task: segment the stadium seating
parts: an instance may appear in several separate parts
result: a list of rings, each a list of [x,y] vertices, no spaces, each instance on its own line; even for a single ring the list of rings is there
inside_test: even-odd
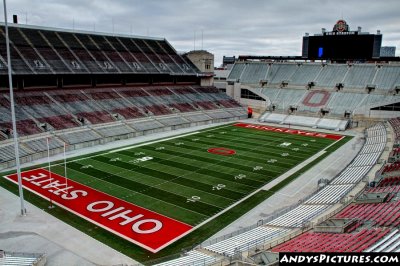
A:
[[[359,115],[366,116],[378,116],[378,114],[387,115],[381,112],[370,112],[370,108],[377,108],[382,106],[389,105],[386,110],[393,104],[399,101],[400,97],[397,93],[396,87],[400,85],[400,67],[395,65],[359,64],[304,63],[278,62],[239,61],[235,63],[229,74],[227,80],[241,83],[248,86],[242,88],[250,91],[265,99],[265,103],[271,110],[273,105],[274,112],[288,111],[290,105],[295,106],[295,112],[313,116],[321,115],[321,108],[324,112],[323,115],[330,117],[342,117],[347,116],[354,117]],[[249,97],[241,96],[245,99]]]
[[[372,246],[365,250],[363,251],[366,252],[400,252],[400,231],[399,229],[395,229],[393,230],[383,238]]]
[[[17,265],[20,266],[25,266],[44,265],[46,262],[46,258],[44,254],[24,253],[11,252],[7,252],[1,251],[0,261],[0,265],[9,266]]]
[[[357,88],[361,89],[366,87],[366,85],[371,84],[376,73],[377,69],[375,65],[367,65],[362,64],[358,65],[354,65],[350,67],[348,72],[345,77],[344,82],[345,88]]]
[[[58,134],[59,137],[65,142],[71,145],[74,144],[82,143],[90,141],[98,140],[102,139],[100,135],[91,130],[87,129],[88,130],[81,130],[72,132],[62,133]]]
[[[246,64],[242,73],[240,77],[240,81],[246,84],[252,84],[250,83],[259,84],[260,79],[261,80],[265,80],[265,77],[267,73],[268,65],[267,65],[263,63],[254,63],[250,64]]]
[[[302,227],[313,218],[321,213],[328,208],[328,205],[315,205],[317,204],[309,205],[301,204],[301,205],[277,218],[267,223],[267,225],[292,228],[295,227]]]
[[[331,96],[331,93],[327,91],[318,90],[315,90],[308,92],[299,104],[299,106],[298,110],[301,111],[305,111],[317,113],[321,110],[319,109],[326,107],[327,104]]]
[[[376,243],[381,238],[389,233],[389,229],[382,229],[363,229],[355,233],[333,234],[335,233],[315,233],[311,232],[305,233],[291,240],[272,249],[273,252],[360,252],[365,250]]]
[[[376,224],[380,226],[391,226],[395,227],[400,225],[400,201],[395,202],[382,203],[372,204],[353,204],[344,209],[343,211],[336,215],[336,218],[355,218],[360,219],[366,221],[372,221]]]
[[[342,82],[345,75],[348,70],[347,65],[337,64],[326,64],[328,65],[324,65],[320,73],[316,79],[316,83],[317,87],[321,87],[334,88],[335,85]]]
[[[288,81],[290,80],[292,75],[294,74],[298,67],[297,64],[272,64],[270,67],[267,78],[266,79],[269,83],[274,84],[281,84],[282,81]]]
[[[218,254],[231,256],[237,251],[241,251],[246,249],[274,238],[287,232],[287,229],[260,226],[241,234],[216,243],[205,247],[203,247],[207,250],[214,252]]]
[[[400,118],[392,118],[394,119],[390,119],[389,122],[391,125],[394,131],[396,139],[400,136]]]
[[[268,112],[263,113],[257,121],[263,122],[279,124],[291,125],[296,126],[302,126],[314,128],[317,128],[340,131],[339,130],[343,131],[347,128],[349,121],[347,120],[331,119],[315,117],[311,117],[295,115],[290,115]]]
[[[153,266],[167,266],[186,265],[197,266],[208,265],[212,264],[217,261],[216,257],[213,257],[198,251],[190,251],[183,256],[177,259],[172,260],[162,263],[156,264]]]
[[[108,137],[119,136],[129,134],[134,132],[134,130],[123,124],[118,125],[114,124],[107,126],[103,126],[94,128],[94,130],[104,137]]]
[[[400,177],[398,176],[394,176],[390,177],[386,177],[381,180],[379,184],[380,187],[393,186],[395,186],[400,185]]]
[[[322,66],[319,64],[301,64],[296,71],[291,77],[289,84],[292,85],[306,85],[309,83],[307,82],[315,81],[316,78],[319,73],[322,69]]]
[[[304,203],[309,204],[333,204],[337,203],[340,199],[352,189],[353,185],[351,184],[347,184],[333,185],[333,184],[325,187],[315,195],[309,199]]]
[[[343,171],[341,172],[339,176],[334,179],[331,183],[332,184],[355,184],[359,182],[369,171],[371,166],[367,165],[365,166],[352,166],[347,168]]]
[[[20,135],[30,135],[52,130],[59,130],[73,128],[89,124],[100,124],[123,120],[135,119],[149,116],[168,115],[166,114],[197,112],[203,110],[220,110],[211,118],[226,118],[237,115],[223,111],[224,108],[240,108],[239,104],[232,100],[226,95],[219,92],[212,87],[202,88],[198,86],[158,86],[160,87],[119,88],[81,89],[47,90],[20,92],[15,93],[16,105],[17,129]],[[0,119],[1,138],[10,137],[4,132],[11,129],[11,116],[9,112],[9,101],[6,94],[0,94],[0,110],[5,114]],[[204,121],[211,119],[208,115],[200,114]]]
[[[103,36],[92,34],[77,33],[54,31],[26,27],[19,25],[10,25],[9,33],[11,41],[11,50],[13,61],[13,68],[16,73],[21,74],[44,73],[135,73],[163,73],[186,74],[194,74],[198,72],[197,68],[184,56],[180,55],[163,39],[144,39],[110,36]],[[4,36],[0,34],[1,56],[6,59],[4,44]],[[5,30],[2,25],[1,30]]]
[[[21,142],[24,146],[25,147],[26,147],[33,152],[28,152],[31,154],[46,151],[47,149],[47,142],[46,138],[40,138],[36,139],[29,139],[25,141]],[[51,150],[62,147],[64,145],[62,141],[55,137],[49,137],[49,141],[48,142],[50,151]]]
[[[392,185],[390,186],[380,186],[372,188],[370,188],[365,192],[376,193],[399,193],[400,191],[400,185]]]

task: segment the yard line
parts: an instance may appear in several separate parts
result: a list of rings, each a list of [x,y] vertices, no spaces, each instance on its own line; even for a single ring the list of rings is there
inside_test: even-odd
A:
[[[149,145],[163,141],[166,141],[178,138],[192,135],[200,133],[201,132],[198,131],[194,132],[181,135],[171,137],[160,140],[151,141],[149,142],[136,145],[129,146],[127,147],[121,148],[107,152],[106,154],[108,154],[117,153],[117,152],[131,149],[140,147],[145,145]]]
[[[136,148],[139,148],[143,146],[148,146],[155,143],[166,142],[167,145],[173,145],[168,143],[168,141],[179,138],[183,138],[197,134],[202,133],[221,130],[223,128],[232,126],[230,124],[225,126],[216,128],[212,128],[208,130],[192,132],[193,133],[184,134],[171,137],[157,140],[139,144],[114,150],[88,157],[75,160],[75,161],[88,159],[99,156],[105,155],[105,156],[124,151]],[[249,150],[242,153],[247,154],[251,157],[252,151],[256,150],[260,148],[260,146],[268,150],[268,146],[271,146],[271,143],[274,143],[288,139],[296,139],[296,141],[300,141],[292,135],[286,134],[279,137],[273,137],[271,142],[267,141],[260,140],[261,144],[252,149],[246,148]],[[231,138],[230,136],[226,139],[224,141],[218,142],[218,145],[237,141],[243,137],[242,133],[240,137],[236,136]],[[167,183],[174,183],[173,180],[183,177],[191,173],[188,173],[177,177],[171,180],[167,180],[161,183],[154,186],[148,185],[149,189],[156,188],[161,185]],[[216,165],[223,165],[224,163],[228,163],[231,158],[227,157],[222,160],[217,159],[215,163],[209,163],[212,164],[207,166],[209,167]],[[156,199],[162,202],[164,202],[174,206],[178,206],[184,210],[188,210],[206,217],[210,217],[192,210],[187,209],[178,205],[155,198]],[[227,205],[229,210],[231,205],[236,205],[237,202],[241,202],[243,199],[242,197],[241,200],[235,202],[235,203]],[[171,156],[171,158],[165,161],[173,161],[173,158],[176,158],[180,156]],[[271,138],[271,134],[265,134],[266,138],[265,139]],[[209,194],[219,197],[224,197],[217,194]],[[177,195],[169,190],[168,191],[164,191],[170,193]],[[199,151],[193,151],[186,154],[194,153]],[[120,172],[134,172],[130,170],[125,171]],[[223,210],[217,213],[219,214],[225,212]],[[234,163],[234,164],[243,166],[243,164]],[[104,182],[111,183],[100,178]],[[262,136],[261,132],[256,135]],[[192,187],[191,187],[187,187],[191,189],[197,189]],[[213,206],[222,209],[223,207]],[[154,198],[154,197],[143,194],[149,197]],[[257,134],[250,133],[249,134],[255,135]],[[205,205],[209,203],[203,202]],[[220,139],[216,137],[215,140]],[[246,161],[245,158],[241,160]],[[248,164],[244,166],[249,167]],[[115,187],[119,185],[114,184]],[[153,164],[150,161],[149,164]],[[201,191],[207,193],[209,192],[203,191]],[[254,190],[256,191],[261,188]],[[199,169],[206,168],[203,167]],[[212,178],[216,178],[211,176],[210,176]],[[139,191],[135,193],[140,193]],[[248,195],[244,197],[247,198]],[[151,177],[158,178],[153,176]],[[180,183],[179,185],[183,186]],[[231,163],[233,163],[231,159]],[[157,170],[161,172],[163,171]],[[272,180],[268,181],[271,182]],[[125,177],[120,177],[123,178]]]
[[[165,141],[169,139],[183,137],[185,136],[197,134],[210,131],[219,130],[219,129],[227,127],[232,126],[232,124],[227,124],[229,125],[222,126],[218,126],[215,128],[213,128],[205,130],[197,131],[185,134],[182,134],[171,137],[166,138],[162,138],[152,141],[140,143],[135,145],[129,146],[129,149],[131,149],[142,146],[161,142]],[[108,154],[124,148],[118,148],[120,149],[113,150],[98,154],[90,156],[67,161],[67,165],[70,162],[75,162],[103,155]],[[57,164],[53,164],[53,166],[64,165],[64,162]],[[80,156],[75,156],[78,157],[82,157]]]
[[[203,221],[199,224],[194,227],[193,230],[195,230],[224,213],[241,203],[245,200],[256,194],[258,192],[262,190],[268,191],[270,190],[265,190],[265,185],[264,187],[260,187],[260,188],[254,191],[245,197],[239,200],[233,204],[224,209],[219,213],[213,216],[208,218],[208,219]],[[339,142],[345,138],[345,136],[343,136],[343,137],[335,141],[326,147],[316,154],[314,156],[312,160],[311,160],[305,165],[303,167],[315,160],[323,154],[326,153],[326,149],[330,148],[330,147]],[[279,193],[280,192],[276,192],[271,195],[272,197],[275,193]],[[318,154],[319,154],[319,156],[315,156]],[[281,174],[284,175],[285,175],[285,173]],[[266,187],[268,185],[267,183]]]
[[[139,176],[143,176],[148,177],[162,181],[156,184],[148,184],[133,180],[132,181],[138,182],[144,185],[155,187],[156,185],[160,185],[166,183],[164,179],[155,176],[142,173],[136,171],[123,168],[117,165],[112,165],[113,167],[121,169],[122,171],[110,173],[111,174],[115,173],[114,174],[126,179],[130,180],[132,180],[121,175],[122,173],[126,173],[131,172],[136,174]],[[202,193],[203,194],[208,194],[211,196],[218,198],[222,198],[227,200],[231,202],[235,202],[235,199],[225,197],[225,196],[212,193],[202,190],[200,190],[195,187],[189,186],[185,186],[185,185],[173,182],[174,185],[183,187],[198,191]],[[173,193],[173,192],[162,189],[162,190]],[[204,183],[205,185],[209,185],[211,186],[213,185]],[[208,204],[210,203],[205,202],[204,203]],[[214,205],[213,204],[209,204],[212,205]],[[178,195],[180,194],[175,194]]]
[[[191,212],[196,213],[205,217],[209,217],[210,216],[202,213],[200,213],[191,209],[188,209],[186,208],[172,203],[158,198],[156,198],[148,194],[144,194],[143,191],[134,191],[122,186],[108,181],[103,178],[99,178],[91,174],[82,172],[76,169],[74,169],[74,170],[84,174],[92,177],[97,180],[101,180],[101,181],[112,185],[113,186],[114,186],[126,189],[130,191],[131,196],[137,194],[143,195],[157,200],[157,201],[161,201],[166,203],[170,205],[172,205]],[[216,207],[219,209],[224,209],[221,207],[213,206]],[[109,173],[110,175],[114,175],[113,173]],[[148,209],[145,205],[144,207],[147,209]],[[126,179],[127,178],[121,177],[122,178]],[[130,202],[134,204],[136,203],[132,202]],[[174,194],[178,196],[180,195]]]

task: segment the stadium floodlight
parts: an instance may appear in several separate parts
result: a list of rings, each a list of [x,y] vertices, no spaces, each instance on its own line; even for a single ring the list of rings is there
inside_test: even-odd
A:
[[[15,154],[16,165],[18,180],[19,193],[21,206],[21,215],[26,215],[26,210],[24,204],[24,198],[23,194],[22,181],[20,165],[19,150],[18,137],[16,125],[15,106],[14,98],[13,94],[12,73],[11,62],[10,49],[8,29],[7,15],[6,0],[3,0],[4,12],[5,25],[6,43],[8,71],[9,84],[10,92],[10,97],[12,121],[13,134]]]

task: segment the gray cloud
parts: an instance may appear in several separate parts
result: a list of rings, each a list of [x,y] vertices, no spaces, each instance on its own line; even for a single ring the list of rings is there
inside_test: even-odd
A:
[[[300,55],[302,37],[306,31],[311,34],[318,33],[324,28],[331,30],[336,20],[342,17],[347,20],[352,30],[362,25],[363,31],[375,32],[379,29],[383,34],[383,45],[394,46],[399,46],[400,34],[398,28],[400,24],[400,17],[397,12],[400,8],[400,0],[365,0],[361,1],[353,0],[341,1],[319,0],[215,0],[211,1],[195,0],[78,0],[8,0],[9,18],[13,14],[18,14],[20,22],[35,25],[98,31],[112,33],[118,33],[164,37],[179,51],[186,51],[194,49],[194,36],[196,36],[196,49],[200,49],[203,43],[203,48],[215,54],[217,64],[221,63],[223,55],[239,55],[243,54],[266,55]],[[0,20],[5,20],[2,12]],[[203,42],[200,40],[203,32]]]

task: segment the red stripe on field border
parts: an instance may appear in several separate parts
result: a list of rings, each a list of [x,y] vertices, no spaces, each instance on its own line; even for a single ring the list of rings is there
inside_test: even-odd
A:
[[[154,253],[157,252],[190,232],[193,227],[189,225],[159,214],[99,191],[69,179],[65,182],[66,178],[43,169],[36,169],[21,173],[23,186],[34,193],[75,214],[117,235]],[[4,177],[17,184],[17,175],[14,174]]]
[[[233,125],[237,127],[248,128],[258,130],[277,132],[282,133],[298,135],[314,137],[331,139],[336,140],[343,138],[343,136],[341,135],[329,134],[318,132],[307,131],[295,129],[276,127],[254,124],[240,123],[238,123]]]

